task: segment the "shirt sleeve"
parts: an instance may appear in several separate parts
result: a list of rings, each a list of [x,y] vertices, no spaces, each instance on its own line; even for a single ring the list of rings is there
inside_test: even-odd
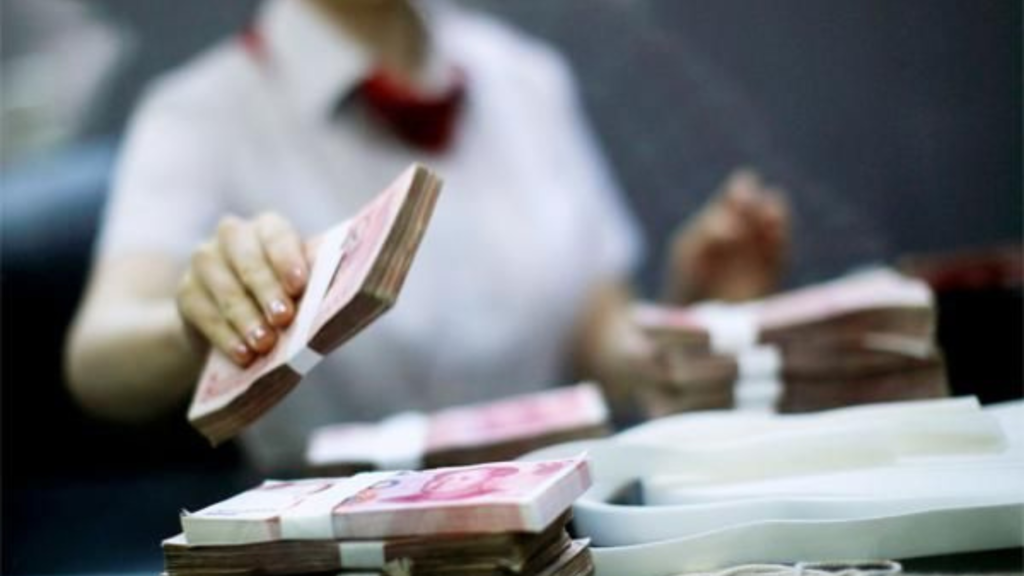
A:
[[[644,241],[641,229],[600,147],[599,142],[588,121],[571,69],[560,55],[551,55],[548,82],[552,100],[550,124],[555,128],[549,132],[554,140],[555,152],[560,171],[564,172],[565,182],[577,205],[577,213],[583,224],[584,242],[591,257],[587,265],[590,282],[629,278],[639,266],[644,250]]]
[[[183,262],[200,241],[212,234],[217,220],[226,210],[225,196],[227,143],[223,127],[198,107],[158,93],[147,98],[133,116],[115,171],[98,245],[98,255],[103,258],[129,254],[163,254]]]

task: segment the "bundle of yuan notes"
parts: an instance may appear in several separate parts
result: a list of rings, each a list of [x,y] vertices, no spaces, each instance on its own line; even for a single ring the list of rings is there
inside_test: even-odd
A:
[[[314,256],[309,280],[292,325],[280,335],[274,351],[242,369],[218,351],[212,351],[201,375],[188,415],[190,422],[214,444],[229,439],[280,401],[322,357],[362,330],[395,302],[430,218],[441,186],[440,179],[421,166],[411,166],[358,213],[310,242],[306,249]]]
[[[273,575],[339,573],[406,575],[508,575],[587,576],[594,572],[586,541],[572,541],[566,530],[572,503],[592,484],[586,457],[577,457],[528,463],[504,462],[412,472],[375,472],[340,478],[311,479],[285,482],[271,481],[195,513],[183,513],[181,534],[163,542],[167,576],[197,576],[211,574],[258,574]]]
[[[431,414],[405,413],[390,417],[377,424],[340,424],[317,429],[311,436],[306,455],[307,467],[316,475],[345,475],[373,469],[397,469],[462,465],[510,459],[545,446],[566,441],[603,436],[609,432],[609,410],[598,387],[590,382],[490,402],[451,408]]]
[[[948,394],[944,362],[934,339],[936,316],[933,296],[926,284],[887,269],[878,269],[743,304],[704,303],[684,308],[645,304],[633,308],[633,319],[651,341],[651,358],[637,396],[648,415],[656,416],[692,410],[734,407],[763,407],[788,412],[810,411],[873,402],[941,397]]]

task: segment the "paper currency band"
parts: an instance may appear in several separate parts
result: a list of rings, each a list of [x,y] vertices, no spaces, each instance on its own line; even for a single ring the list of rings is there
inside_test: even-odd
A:
[[[281,537],[286,540],[315,540],[334,539],[334,508],[348,498],[373,485],[394,476],[394,472],[375,472],[359,474],[334,485],[329,489],[306,498],[300,504],[286,511],[280,515]]]
[[[741,410],[753,410],[772,411],[777,404],[782,394],[783,386],[781,379],[782,357],[777,347],[769,345],[756,345],[740,352],[736,357],[738,376],[735,391],[735,406]]]
[[[291,357],[287,364],[300,376],[304,376],[322,360],[323,356],[316,351],[307,347],[300,350]]]
[[[347,570],[352,568],[359,569],[370,569],[383,567],[386,563],[385,550],[385,543],[381,541],[345,541],[339,543],[340,566]]]
[[[736,357],[739,379],[773,379],[779,376],[782,366],[782,357],[777,347],[769,345],[761,345],[742,350]]]
[[[344,425],[340,426],[340,432],[331,431],[325,435],[321,434],[314,437],[306,459],[314,464],[329,465],[341,463],[364,463],[381,470],[408,470],[421,468],[429,431],[429,416],[419,413],[407,412],[394,415],[373,426],[361,426],[363,430],[353,436],[346,435]]]
[[[698,320],[708,331],[712,349],[716,353],[736,355],[755,346],[758,339],[758,326],[755,308],[748,305],[736,305],[713,302],[696,306],[693,311]]]
[[[429,416],[422,413],[408,412],[391,416],[380,423],[378,430],[378,443],[373,453],[368,455],[377,469],[386,470],[411,470],[420,468],[425,453],[429,428]]]
[[[574,390],[585,400],[581,403],[587,408],[583,412],[586,416],[587,421],[593,422],[597,424],[606,422],[610,415],[608,406],[601,391],[601,387],[596,381],[590,380],[585,380],[577,383],[571,390]]]
[[[305,375],[322,360],[322,354],[309,348],[307,343],[313,335],[314,324],[320,310],[320,304],[326,295],[338,265],[345,257],[345,242],[351,227],[350,221],[345,221],[328,230],[321,239],[316,258],[295,320],[289,332],[288,348],[286,354],[288,366],[301,376]]]
[[[739,410],[761,412],[773,412],[782,394],[784,384],[777,378],[756,378],[754,379],[740,379],[736,384],[734,392],[735,396],[735,407]]]

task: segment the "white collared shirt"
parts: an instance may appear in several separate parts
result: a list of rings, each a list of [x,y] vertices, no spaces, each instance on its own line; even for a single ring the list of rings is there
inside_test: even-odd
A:
[[[446,5],[428,5],[425,16],[434,41],[434,59],[457,63],[467,73],[468,95],[452,147],[439,155],[408,147],[356,107],[338,104],[370,70],[370,60],[360,47],[299,0],[270,0],[256,22],[265,47],[264,58],[255,58],[236,38],[226,41],[161,80],[150,90],[133,119],[117,171],[100,246],[101,256],[158,252],[185,262],[196,245],[213,234],[218,219],[229,212],[249,217],[267,209],[284,214],[308,237],[351,215],[411,162],[418,159],[442,175],[446,182],[431,223],[395,308],[324,361],[298,388],[246,433],[246,447],[264,465],[295,464],[312,426],[348,420],[371,421],[400,410],[429,409],[540,389],[564,380],[570,332],[588,292],[603,281],[627,277],[639,257],[640,235],[586,127],[568,67],[551,49],[487,17]]]

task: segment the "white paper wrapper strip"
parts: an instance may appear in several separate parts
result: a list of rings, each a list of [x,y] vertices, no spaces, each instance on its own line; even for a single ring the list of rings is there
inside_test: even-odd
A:
[[[350,221],[345,221],[330,229],[323,237],[317,250],[317,255],[295,319],[290,330],[287,353],[288,365],[297,373],[304,376],[321,361],[322,357],[318,352],[307,347],[307,343],[313,335],[312,330],[319,310],[319,306],[326,294],[337,269],[337,263],[344,259],[345,241],[351,228]]]
[[[736,356],[739,379],[777,379],[780,374],[783,360],[778,347],[767,345],[760,345],[743,351]]]
[[[378,424],[336,425],[319,430],[311,440],[307,454],[307,461],[319,466],[329,466],[341,463],[352,463],[367,464],[377,469],[390,470],[412,470],[421,468],[429,432],[430,417],[421,413],[407,412],[394,415]]]
[[[738,376],[735,386],[735,406],[737,410],[746,411],[774,412],[783,391],[783,384],[781,380],[782,356],[777,347],[765,345],[753,347],[739,353],[736,357]]]
[[[304,376],[322,361],[323,356],[311,348],[303,348],[289,358],[288,365],[297,373],[301,376]]]
[[[406,412],[388,418],[381,423],[378,432],[378,443],[370,458],[377,468],[383,470],[415,470],[421,468],[426,446],[429,430],[429,416],[421,413],[411,412]]]
[[[777,379],[762,379],[740,379],[736,382],[734,391],[735,401],[735,409],[740,411],[768,413],[774,412],[783,392],[783,383]]]
[[[693,313],[708,332],[712,350],[717,353],[736,355],[755,346],[758,339],[758,322],[755,308],[745,305],[737,305],[712,302],[697,306],[693,309]]]
[[[287,540],[321,540],[334,538],[333,509],[346,499],[358,493],[364,489],[393,475],[390,471],[359,474],[329,489],[306,498],[298,505],[282,513],[280,517],[281,538]]]
[[[357,569],[380,568],[384,566],[386,562],[384,541],[345,541],[339,543],[339,549],[340,565],[347,570],[351,568]]]

